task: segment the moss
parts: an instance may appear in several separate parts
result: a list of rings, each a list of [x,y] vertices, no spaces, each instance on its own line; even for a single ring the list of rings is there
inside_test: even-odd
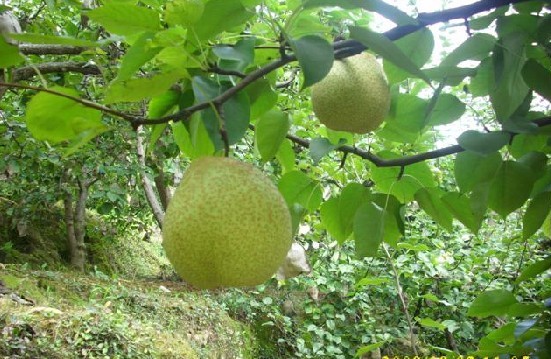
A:
[[[29,271],[22,267],[12,265],[3,271],[0,276],[12,291],[35,301],[36,306],[22,306],[7,297],[0,298],[0,357],[5,356],[60,358],[72,358],[73,353],[86,353],[87,357],[156,358],[250,358],[254,341],[247,327],[229,318],[225,311],[212,299],[197,292],[190,292],[186,286],[179,282],[166,282],[158,280],[136,280],[116,279],[95,275],[85,275],[73,272]],[[170,289],[170,293],[159,290],[160,285]]]

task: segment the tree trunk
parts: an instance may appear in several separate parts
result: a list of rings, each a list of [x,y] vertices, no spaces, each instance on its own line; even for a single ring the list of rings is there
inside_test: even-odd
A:
[[[89,181],[82,181],[77,178],[78,186],[78,197],[75,204],[72,192],[68,186],[70,175],[70,170],[65,168],[62,179],[65,193],[64,200],[65,218],[71,267],[72,266],[79,270],[83,270],[86,263],[86,249],[85,245],[86,223],[86,203],[90,186],[98,180],[97,178]]]
[[[85,252],[84,243],[80,243],[76,234],[78,232],[76,231],[75,216],[73,210],[73,195],[67,190],[64,197],[65,220],[67,232],[67,239],[69,250],[70,264],[77,269],[82,271],[84,269],[85,259]]]
[[[147,176],[146,169],[145,152],[145,148],[143,142],[143,138],[144,132],[142,127],[140,126],[137,131],[137,151],[138,159],[140,166],[140,175],[142,180],[142,184],[144,189],[147,200],[153,212],[155,218],[160,228],[162,228],[162,224],[164,217],[164,211],[161,202],[155,193],[154,186],[153,182]]]

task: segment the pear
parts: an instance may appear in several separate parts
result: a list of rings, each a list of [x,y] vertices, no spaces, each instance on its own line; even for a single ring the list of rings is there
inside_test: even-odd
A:
[[[168,258],[179,275],[190,284],[201,289],[250,286],[261,284],[271,277],[284,261],[292,242],[292,231],[291,216],[285,201],[275,185],[259,170],[251,165],[234,159],[217,157],[204,157],[193,161],[185,173],[182,180],[169,204],[163,223],[163,244]]]
[[[338,131],[346,131],[361,134],[376,130],[382,123],[388,113],[390,105],[390,94],[388,82],[382,68],[373,55],[364,53],[340,60],[336,60],[327,76],[321,81],[312,86],[312,102],[314,112],[321,122],[331,129]]]

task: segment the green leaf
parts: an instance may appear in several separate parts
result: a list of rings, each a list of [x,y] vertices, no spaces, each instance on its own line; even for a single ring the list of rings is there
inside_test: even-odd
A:
[[[197,113],[192,116],[188,129],[191,141],[191,145],[193,146],[193,152],[187,154],[192,158],[197,158],[203,156],[210,155],[214,154],[216,150],[216,146],[213,142],[209,132],[205,125],[205,122],[200,114]]]
[[[170,87],[182,77],[182,74],[178,71],[170,71],[172,72],[156,74],[150,77],[139,78],[122,81],[115,81],[111,83],[106,92],[105,97],[105,103],[110,104],[118,102],[135,102],[142,101],[149,98],[161,95],[167,91]]]
[[[541,313],[544,311],[542,307],[541,306],[534,303],[516,303],[518,304],[513,304],[509,309],[508,313],[506,314],[510,317],[524,317],[535,314]]]
[[[108,31],[119,35],[130,36],[146,31],[151,31],[155,32],[160,30],[160,26],[159,13],[151,9],[145,7],[132,4],[115,1],[109,1],[102,6],[87,12],[89,17],[103,26]]]
[[[338,6],[347,9],[362,8],[366,10],[379,13],[382,16],[399,25],[410,25],[417,24],[417,21],[396,7],[392,6],[381,0],[372,0],[368,1],[358,0],[305,0],[303,3],[304,8],[310,8],[326,6]]]
[[[526,280],[534,278],[540,274],[551,268],[551,255],[546,258],[538,261],[524,268],[519,276],[514,283],[519,283]]]
[[[521,72],[526,60],[524,52],[526,34],[515,32],[503,37],[496,46],[494,52],[493,57],[495,76],[494,85],[490,92],[491,101],[498,120],[503,121],[509,118],[523,102],[529,90],[523,79],[522,72]]]
[[[384,241],[394,247],[397,247],[398,241],[404,234],[405,229],[404,222],[404,205],[395,197],[391,195],[378,193],[380,194],[372,194],[372,202],[383,209],[385,211],[384,222],[385,222],[384,229]]]
[[[509,147],[509,151],[516,159],[520,158],[530,152],[543,152],[545,147],[547,146],[547,141],[548,137],[543,135],[519,134],[513,138],[512,144]]]
[[[222,105],[225,126],[228,137],[228,141],[231,146],[241,140],[249,127],[250,119],[250,110],[249,99],[246,93],[240,92],[233,96]]]
[[[540,95],[550,101],[551,101],[551,72],[534,60],[530,58],[524,65],[521,72],[523,79],[527,85],[535,91]]]
[[[361,205],[370,199],[370,194],[368,189],[360,184],[356,183],[351,183],[344,188],[338,197],[330,199],[322,204],[320,211],[321,221],[331,236],[335,238],[341,245],[352,234],[354,217],[357,210]]]
[[[491,185],[488,201],[490,207],[504,218],[509,214],[523,205],[530,195],[535,179],[533,173],[530,168],[518,162],[512,161],[505,161],[497,172],[494,180]]]
[[[99,47],[99,44],[97,42],[81,39],[51,35],[25,33],[19,34],[12,34],[9,36],[20,42],[39,44],[68,45],[66,46],[93,47]]]
[[[439,330],[444,331],[446,328],[447,327],[443,324],[430,318],[418,318],[418,320],[419,324],[425,327],[438,329]]]
[[[458,154],[455,161],[454,171],[457,184],[459,187],[462,193],[470,192],[476,185],[493,180],[497,171],[501,165],[502,161],[502,158],[499,152],[494,152],[486,155],[482,155],[478,153],[469,151],[465,151]]]
[[[449,231],[453,230],[452,221],[453,223],[453,218],[446,205],[442,201],[440,197],[442,196],[443,192],[437,188],[420,188],[415,194],[415,199],[423,210],[428,214],[440,225]]]
[[[422,79],[430,85],[430,80],[412,60],[402,52],[402,50],[391,41],[387,37],[383,35],[358,26],[349,27],[351,38],[359,41],[364,45],[383,57],[384,59],[405,70],[411,74]]]
[[[415,143],[419,137],[422,130],[425,125],[425,117],[427,105],[427,101],[411,94],[399,94],[393,99],[391,111],[385,122],[384,128],[378,132],[378,136],[391,141],[403,143]]]
[[[472,77],[476,75],[479,68],[467,68],[451,66],[438,66],[440,67],[428,68],[424,68],[423,71],[431,80],[439,82],[443,82],[451,86],[457,86],[462,82],[464,78],[468,77]],[[472,79],[471,82],[472,85]]]
[[[178,146],[181,152],[192,159],[195,158],[195,152],[194,147],[191,140],[191,137],[185,125],[181,122],[175,122],[171,123],[173,134],[174,141]]]
[[[523,218],[523,239],[527,239],[537,232],[538,229],[542,226],[544,222],[546,217],[551,213],[551,192],[543,192],[530,201],[529,205]]]
[[[251,112],[250,116],[252,121],[256,121],[258,117],[262,115],[275,106],[277,102],[278,98],[278,94],[272,88],[269,81],[265,79],[261,79],[250,84],[252,85],[247,86],[245,90],[249,97],[251,106]]]
[[[347,140],[341,139],[337,145],[333,144],[326,138],[315,138],[310,141],[309,152],[310,150],[310,156],[312,157],[314,164],[318,164],[321,159],[327,154],[343,145]]]
[[[442,60],[440,66],[455,66],[466,60],[481,60],[487,57],[494,47],[497,39],[491,35],[483,33],[477,33],[471,36]]]
[[[303,88],[309,87],[315,83],[320,81],[330,72],[334,59],[332,45],[324,39],[318,36],[312,35],[308,35],[295,40],[291,40],[290,44],[298,60],[304,75],[304,79]]]
[[[206,40],[224,31],[227,31],[243,24],[254,15],[254,13],[245,8],[240,0],[211,0],[206,3],[202,16],[193,28],[195,34],[199,40]]]
[[[493,316],[497,316],[506,315],[513,304],[519,303],[511,292],[504,290],[492,290],[481,293],[473,302],[469,308],[467,315],[482,318]]]
[[[360,288],[366,286],[370,286],[374,285],[375,286],[379,286],[383,284],[391,283],[391,281],[389,278],[371,277],[367,277],[360,279],[356,284],[356,288]]]
[[[369,202],[360,206],[356,212],[353,223],[353,231],[355,240],[356,254],[359,258],[366,257],[374,257],[377,255],[378,249],[384,238],[384,220],[385,212],[382,208],[371,202]]]
[[[355,356],[357,357],[361,357],[370,352],[381,347],[385,344],[386,344],[386,341],[380,341],[369,345],[360,347],[356,352]]]
[[[102,122],[102,115],[100,111],[88,107],[69,99],[44,92],[40,92],[31,99],[26,108],[26,122],[29,130],[35,138],[53,143],[57,143],[69,140],[76,140],[80,136],[84,136],[87,140],[91,139],[88,135],[90,132],[96,135],[109,129]],[[55,86],[52,90],[78,98],[78,93],[72,90]]]
[[[161,117],[165,115],[177,106],[180,100],[180,92],[175,90],[170,90],[160,95],[155,97],[149,102],[148,109],[148,118],[152,119]]]
[[[457,192],[451,192],[444,195],[441,199],[453,216],[474,233],[477,233],[482,223],[483,215],[473,207],[470,198]]]
[[[165,20],[171,27],[179,25],[183,27],[188,27],[198,22],[204,11],[204,5],[203,1],[172,0],[174,1],[167,2],[165,6],[164,16]]]
[[[290,208],[295,203],[299,204],[310,211],[314,211],[317,210],[322,200],[322,194],[320,186],[318,182],[310,178],[305,174],[299,171],[293,171],[287,173],[280,178],[278,185],[279,191],[281,192]]]
[[[434,187],[435,183],[432,173],[427,163],[421,162],[406,167],[401,177],[399,178],[401,169],[397,167],[377,167],[372,169],[372,177],[378,189],[384,193],[389,193],[395,196],[400,202],[405,203],[410,202],[413,198],[415,193],[422,187]]]
[[[427,62],[431,55],[434,47],[434,40],[432,32],[428,28],[423,28],[415,32],[395,41],[394,40],[395,45],[419,67],[422,67]],[[408,77],[409,73],[396,66],[388,61],[384,61],[384,70],[390,83],[397,83],[403,81]]]
[[[461,117],[465,111],[466,107],[464,103],[459,100],[456,96],[449,94],[444,93],[439,96],[434,107],[430,113],[426,117],[426,124],[433,126],[449,124],[455,121]]]
[[[500,131],[485,133],[472,130],[464,131],[458,138],[457,141],[460,146],[466,150],[476,152],[482,154],[488,154],[497,151],[510,142],[511,135],[509,133]]]
[[[5,68],[13,66],[18,64],[24,61],[25,59],[19,52],[18,47],[7,43],[1,35],[0,37],[0,52],[3,56],[0,56],[0,68]]]
[[[130,79],[134,73],[139,70],[141,66],[142,66],[160,52],[161,48],[152,46],[152,41],[154,38],[154,33],[148,32],[141,35],[126,52],[122,59],[119,71],[117,75],[116,81],[122,81]]]
[[[292,172],[295,168],[295,153],[293,147],[292,141],[286,139],[282,142],[276,155],[276,158],[283,168],[283,173]]]
[[[290,121],[287,114],[278,109],[272,109],[260,117],[256,125],[255,133],[256,145],[263,161],[267,161],[273,158],[278,151],[280,146],[284,140],[290,127]]]
[[[219,57],[221,61],[220,62],[219,67],[227,70],[244,71],[254,60],[254,47],[257,40],[253,37],[240,40],[232,46],[223,45],[214,47],[213,51],[215,55]]]

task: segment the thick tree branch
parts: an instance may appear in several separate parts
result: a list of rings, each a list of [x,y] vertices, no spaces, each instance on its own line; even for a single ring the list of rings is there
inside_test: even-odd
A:
[[[84,62],[70,62],[52,62],[17,68],[12,71],[11,82],[17,82],[27,80],[39,74],[59,73],[68,72],[73,72],[80,73],[84,75],[100,75],[101,73],[100,69],[95,65]]]
[[[402,167],[425,161],[426,160],[435,159],[465,151],[466,150],[459,145],[454,145],[435,150],[398,158],[390,159],[384,159],[375,155],[368,151],[362,150],[354,146],[344,145],[335,150],[348,154],[353,154],[358,156],[371,162],[378,167]],[[310,146],[310,141],[290,134],[286,136],[294,143],[302,147],[307,148]],[[551,116],[532,121],[539,127],[542,127],[551,125]],[[511,136],[515,136],[519,133],[510,132]]]
[[[29,55],[76,55],[80,54],[86,50],[86,48],[82,47],[69,46],[63,45],[39,44],[19,44],[19,50],[22,54]]]

